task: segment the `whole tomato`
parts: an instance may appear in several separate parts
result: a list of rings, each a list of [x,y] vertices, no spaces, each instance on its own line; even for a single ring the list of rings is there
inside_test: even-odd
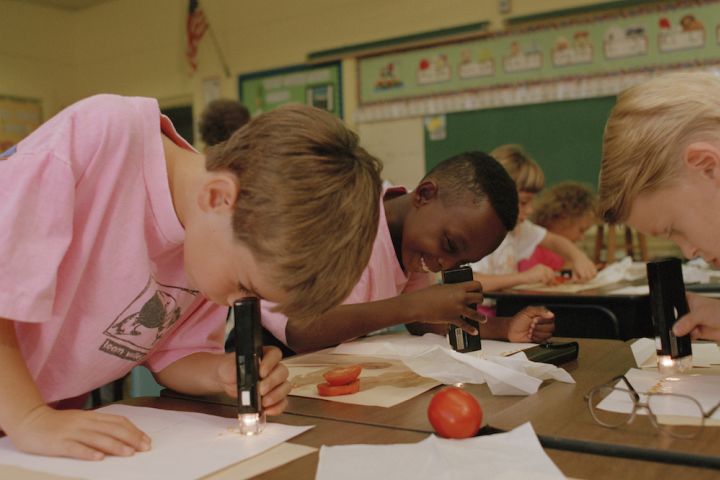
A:
[[[473,395],[457,387],[445,387],[432,397],[428,407],[428,418],[435,431],[442,437],[457,439],[467,438],[475,435],[482,425],[483,413],[479,403]]]

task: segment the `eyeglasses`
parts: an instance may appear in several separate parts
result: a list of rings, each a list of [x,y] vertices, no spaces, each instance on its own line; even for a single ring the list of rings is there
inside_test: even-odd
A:
[[[592,388],[585,397],[592,417],[598,424],[610,428],[616,428],[632,422],[639,410],[644,408],[647,412],[651,422],[654,427],[676,438],[686,439],[695,437],[700,434],[705,424],[705,420],[713,415],[720,406],[718,402],[709,412],[705,412],[699,402],[690,396],[672,393],[652,392],[639,394],[633,387],[625,376],[621,375],[604,384]],[[624,387],[615,386],[620,380],[624,383]],[[658,416],[664,417],[661,424],[658,420]]]

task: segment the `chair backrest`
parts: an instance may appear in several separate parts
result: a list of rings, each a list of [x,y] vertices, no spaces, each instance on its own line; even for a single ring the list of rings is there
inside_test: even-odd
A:
[[[610,263],[616,261],[617,241],[617,232],[616,225],[606,224],[599,224],[597,228],[593,259],[597,263],[603,262]],[[644,261],[648,260],[647,240],[642,233],[633,231],[629,226],[621,226],[624,232],[624,253],[635,260]]]
[[[558,304],[547,304],[547,308],[555,313],[555,321],[556,327],[554,335],[559,337],[590,338],[620,339],[620,333],[619,322],[615,314],[605,306],[593,304],[578,304],[574,305]]]

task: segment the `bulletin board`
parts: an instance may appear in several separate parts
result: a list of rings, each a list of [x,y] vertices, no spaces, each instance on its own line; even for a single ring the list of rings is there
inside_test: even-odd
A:
[[[39,126],[42,122],[42,108],[40,100],[9,97],[0,96],[0,153],[5,151],[16,144]]]
[[[324,109],[342,118],[341,62],[332,63],[313,65],[299,65],[247,74],[239,76],[239,97],[241,101],[248,109],[252,116],[288,103],[301,103]]]
[[[444,159],[465,151],[478,150],[489,152],[500,145],[509,143],[522,145],[525,149],[541,166],[546,176],[546,186],[566,180],[580,181],[596,187],[602,153],[602,140],[605,124],[616,97],[600,97],[587,99],[452,113],[446,115],[446,137],[441,140],[432,140],[425,128],[425,150],[426,166],[428,170]]]
[[[678,0],[638,5],[631,3],[619,10],[602,11],[575,17],[552,19],[491,33],[483,38],[441,44],[430,47],[398,51],[360,58],[357,65],[359,107],[356,114],[358,123],[424,115],[615,95],[630,86],[646,80],[664,71],[682,69],[717,69],[720,65],[720,0]]]

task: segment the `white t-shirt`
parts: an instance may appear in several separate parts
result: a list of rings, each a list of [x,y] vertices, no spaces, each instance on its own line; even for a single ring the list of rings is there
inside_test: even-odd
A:
[[[542,241],[545,237],[547,230],[543,227],[536,225],[526,219],[521,223],[511,232],[506,237],[499,247],[491,254],[479,261],[471,264],[472,271],[479,273],[493,275],[499,275],[515,273],[518,271],[518,262],[523,259],[530,257],[535,249]]]

